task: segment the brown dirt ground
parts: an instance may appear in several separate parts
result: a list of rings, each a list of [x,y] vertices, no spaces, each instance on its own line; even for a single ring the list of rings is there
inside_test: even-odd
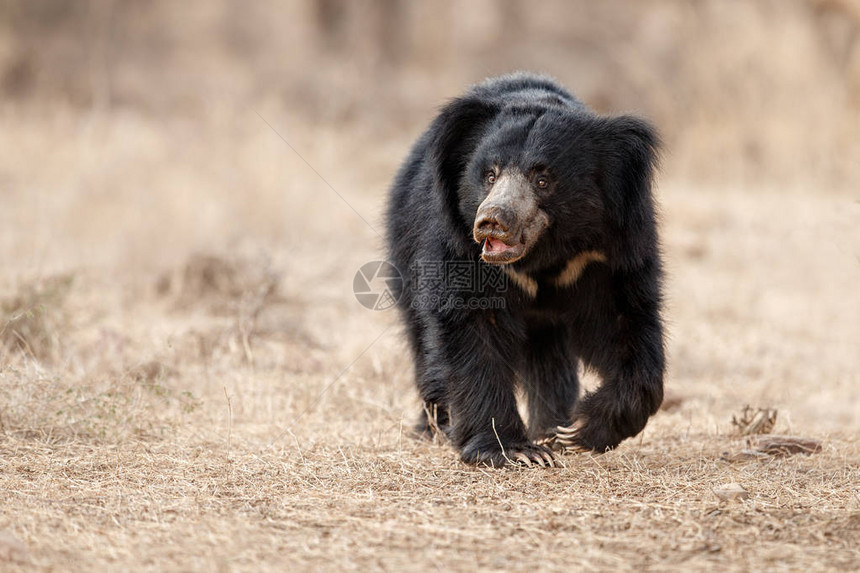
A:
[[[131,113],[86,117],[54,108],[41,112],[3,109],[0,254],[0,570],[268,571],[295,570],[857,570],[860,565],[860,331],[858,204],[854,196],[829,189],[705,188],[677,179],[660,183],[667,268],[671,406],[657,414],[643,433],[608,455],[565,455],[558,470],[492,469],[463,466],[448,445],[413,441],[406,431],[418,409],[406,354],[393,313],[366,311],[351,296],[352,275],[362,263],[379,257],[380,239],[253,113],[216,109],[204,125],[149,118]],[[385,187],[410,138],[368,147],[374,132],[292,126],[283,115],[264,106],[259,111],[378,229]],[[731,416],[745,404],[778,408],[777,432],[823,440],[820,454],[730,463],[721,458],[746,446],[732,434]],[[737,481],[751,493],[747,501],[720,502],[712,488]]]

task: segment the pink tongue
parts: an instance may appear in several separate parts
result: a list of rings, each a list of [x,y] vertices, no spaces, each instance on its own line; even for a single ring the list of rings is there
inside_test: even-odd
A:
[[[512,247],[499,240],[491,238],[487,238],[486,241],[485,250],[489,252],[496,252],[505,251],[511,249]]]

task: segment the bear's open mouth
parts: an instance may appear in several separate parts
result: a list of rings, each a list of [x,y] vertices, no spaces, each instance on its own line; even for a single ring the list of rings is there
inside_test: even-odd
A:
[[[525,244],[521,242],[515,245],[509,245],[498,239],[489,237],[484,240],[482,255],[482,259],[487,262],[492,263],[509,263],[521,258],[525,250]]]

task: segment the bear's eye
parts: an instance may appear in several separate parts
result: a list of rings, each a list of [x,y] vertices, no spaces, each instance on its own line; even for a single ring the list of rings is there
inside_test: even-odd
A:
[[[541,189],[545,189],[547,188],[549,184],[548,179],[544,177],[541,177],[537,179],[537,186]]]
[[[485,179],[487,183],[491,185],[495,183],[496,181],[496,175],[494,171],[489,171],[485,173]]]

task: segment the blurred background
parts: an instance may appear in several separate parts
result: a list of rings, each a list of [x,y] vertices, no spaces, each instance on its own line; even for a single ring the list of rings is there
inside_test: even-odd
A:
[[[657,123],[667,143],[663,176],[708,185],[767,187],[815,193],[855,188],[860,167],[860,2],[849,0],[546,1],[495,0],[411,2],[406,0],[310,0],[184,3],[141,0],[5,1],[0,4],[0,89],[4,128],[0,181],[4,202],[30,202],[29,238],[2,236],[11,250],[25,253],[46,226],[59,236],[69,227],[85,226],[78,248],[101,242],[105,233],[115,232],[116,210],[135,209],[142,217],[122,228],[126,239],[157,218],[162,224],[154,241],[181,240],[172,230],[204,225],[196,239],[206,244],[230,233],[247,234],[213,212],[226,205],[230,220],[247,216],[255,232],[279,239],[290,178],[274,165],[294,161],[291,150],[271,137],[257,113],[270,122],[335,188],[380,197],[396,163],[442,102],[489,75],[520,69],[545,72],[559,79],[593,108],[603,113],[638,112]],[[193,222],[180,213],[183,201],[195,205]],[[239,154],[232,149],[239,139],[250,142]],[[276,146],[276,157],[254,146]],[[40,185],[53,190],[36,201]]]
[[[541,70],[556,76],[599,111],[639,110],[659,123],[672,150],[671,172],[700,178],[793,181],[799,173],[838,178],[855,165],[860,87],[860,6],[853,0],[728,1],[550,1],[537,4],[516,0],[410,2],[405,0],[318,0],[262,1],[244,5],[223,1],[194,4],[137,0],[39,1],[2,3],[1,92],[5,101],[69,107],[88,115],[130,110],[149,116],[176,116],[198,121],[270,102],[281,106],[297,121],[342,125],[373,123],[378,137],[423,124],[430,109],[465,86],[487,76],[516,69]]]
[[[549,73],[601,114],[636,112],[656,124],[666,141],[659,185],[667,266],[673,385],[703,399],[697,412],[721,421],[742,400],[794,405],[795,415],[828,429],[859,423],[860,409],[857,356],[860,148],[860,0],[549,0],[534,3],[521,0],[301,0],[238,2],[4,0],[0,4],[0,296],[7,319],[0,358],[10,361],[34,360],[76,387],[134,379],[137,366],[155,361],[155,372],[174,372],[173,387],[221,400],[223,380],[235,379],[235,388],[254,388],[260,403],[248,402],[244,419],[277,424],[309,403],[328,375],[354,359],[395,315],[367,312],[351,296],[352,275],[364,263],[382,256],[382,218],[387,186],[409,147],[445,101],[488,76],[520,69]],[[393,333],[378,357],[345,388],[398,411],[411,393],[411,368]],[[191,376],[198,368],[210,372],[223,359],[218,381]],[[28,414],[32,397],[25,392],[12,401]],[[295,397],[303,383],[309,390],[304,402]],[[27,389],[32,371],[15,382]],[[284,403],[269,400],[274,387]]]

